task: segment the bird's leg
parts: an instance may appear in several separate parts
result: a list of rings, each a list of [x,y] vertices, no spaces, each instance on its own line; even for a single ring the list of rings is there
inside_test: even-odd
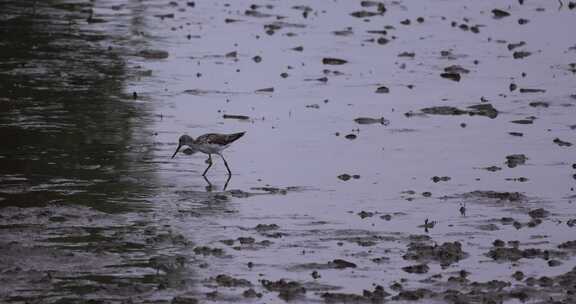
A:
[[[209,157],[206,161],[208,164],[208,166],[203,173],[202,176],[205,176],[207,172],[210,168],[212,165],[212,163],[211,154],[209,154],[208,153]]]
[[[205,187],[207,192],[212,192],[213,188],[213,186],[209,179],[205,176],[203,174],[203,177],[207,183],[207,186]]]
[[[232,173],[228,165],[226,160],[225,159],[222,154],[219,154],[224,162],[225,165],[228,171],[229,177]]]
[[[223,188],[223,191],[227,191],[226,190],[228,186],[228,184],[231,178],[231,175],[228,175],[228,177]]]

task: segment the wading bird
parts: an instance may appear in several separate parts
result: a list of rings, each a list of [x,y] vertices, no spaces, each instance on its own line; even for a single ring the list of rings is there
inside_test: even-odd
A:
[[[172,157],[173,159],[179,151],[184,145],[189,147],[187,154],[192,154],[198,151],[209,155],[206,161],[209,165],[202,174],[204,177],[212,165],[212,154],[216,154],[221,157],[228,171],[228,175],[232,174],[227,162],[221,152],[228,147],[232,143],[237,140],[245,134],[245,132],[239,132],[241,133],[227,134],[222,134],[212,133],[201,135],[195,139],[187,135],[180,136],[178,146]]]

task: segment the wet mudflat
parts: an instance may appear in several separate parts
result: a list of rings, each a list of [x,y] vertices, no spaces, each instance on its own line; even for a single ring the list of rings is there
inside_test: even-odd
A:
[[[464,303],[574,303],[576,264],[575,160],[576,42],[568,33],[576,24],[573,2],[491,1],[332,1],[264,2],[231,1],[108,1],[1,2],[0,7],[0,138],[0,282],[0,299],[10,303],[178,303],[243,302],[247,303],[312,302],[347,303],[413,302]],[[224,152],[234,174],[228,181],[225,168],[219,157],[205,179],[206,156],[199,153],[171,158],[181,134],[230,133],[248,132]]]

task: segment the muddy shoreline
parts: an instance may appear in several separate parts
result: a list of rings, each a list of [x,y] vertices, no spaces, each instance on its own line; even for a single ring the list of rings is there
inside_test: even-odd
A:
[[[8,303],[384,303],[574,303],[576,290],[575,197],[576,168],[573,150],[576,139],[574,72],[576,41],[564,32],[575,24],[576,7],[572,2],[490,1],[345,1],[321,2],[174,1],[3,1],[0,5],[0,265],[0,301]],[[234,174],[229,178],[219,157],[204,179],[205,154],[173,154],[181,134],[247,133],[224,152]]]

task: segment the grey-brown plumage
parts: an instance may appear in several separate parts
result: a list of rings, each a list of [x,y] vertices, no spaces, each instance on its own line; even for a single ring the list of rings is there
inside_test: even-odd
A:
[[[217,154],[222,158],[227,169],[229,175],[231,175],[231,171],[225,159],[222,154],[222,151],[228,147],[229,145],[243,136],[246,132],[239,132],[241,133],[226,134],[210,133],[202,135],[194,139],[187,135],[182,135],[179,139],[179,144],[175,152],[172,156],[173,159],[181,148],[183,146],[188,146],[189,154],[192,154],[198,151],[209,155],[208,161],[208,165],[203,174],[204,177],[208,170],[212,165],[212,161],[211,154]]]
[[[197,139],[193,142],[197,145],[210,144],[214,144],[222,146],[227,146],[241,137],[246,133],[242,132],[240,133],[228,134],[224,134],[210,133],[202,135],[196,138]]]

